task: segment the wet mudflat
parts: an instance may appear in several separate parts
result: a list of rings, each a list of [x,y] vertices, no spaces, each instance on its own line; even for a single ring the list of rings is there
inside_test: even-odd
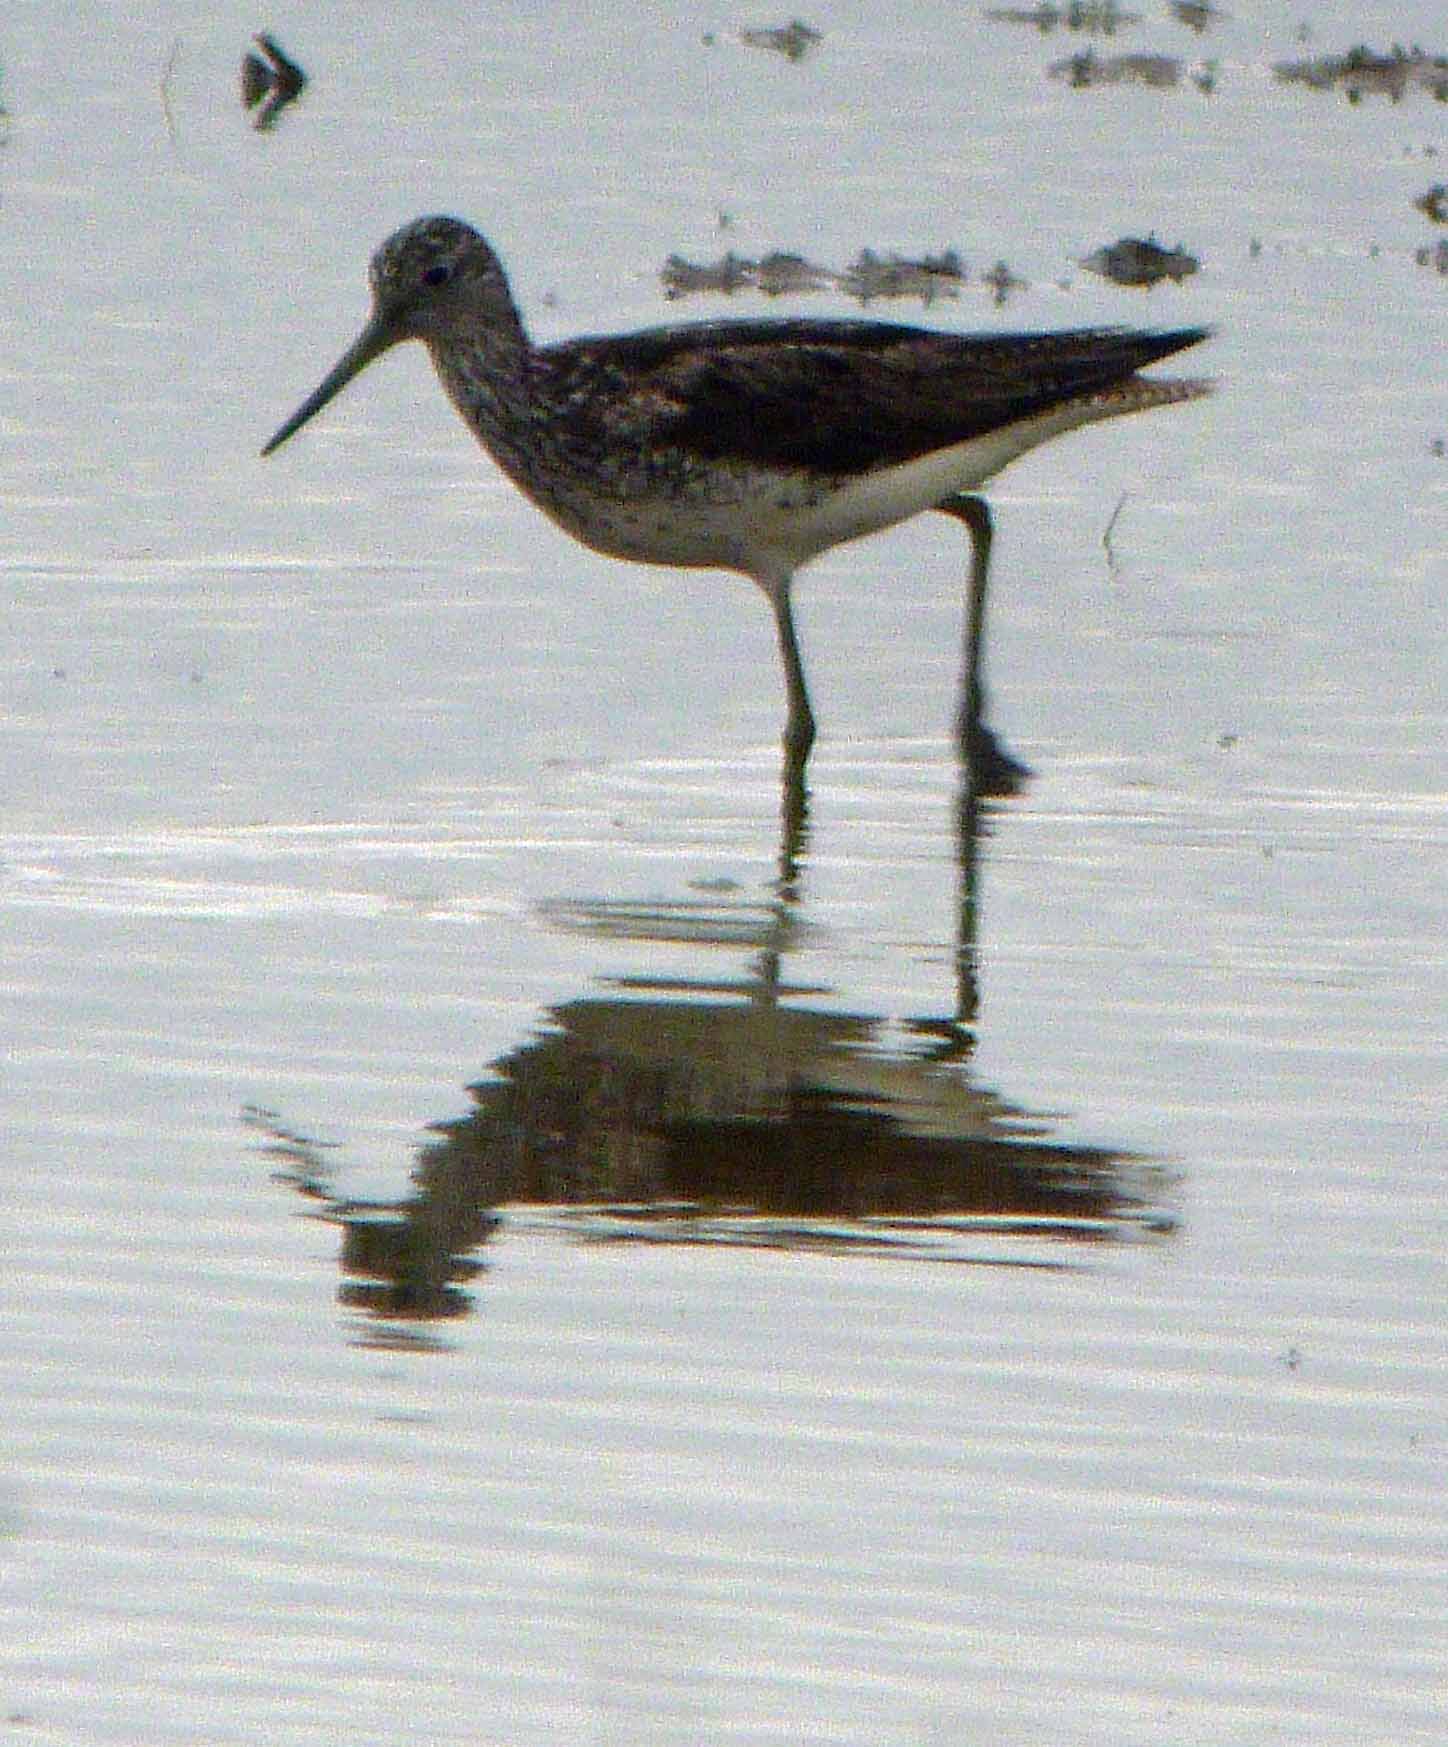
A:
[[[8,340],[0,700],[9,1422],[0,1504],[10,1602],[0,1706],[16,1741],[767,1742],[1425,1743],[1442,1739],[1444,870],[1445,289],[1422,196],[1445,177],[1445,111],[1428,90],[1283,83],[1274,66],[1413,51],[1414,20],[1372,7],[1333,41],[1245,15],[1118,22],[1096,52],[1214,62],[1212,82],[1070,84],[1048,68],[1088,40],[930,8],[907,28],[833,14],[798,61],[740,40],[779,17],[524,19],[460,9],[389,21],[145,9],[98,29],[24,5],[0,39]],[[495,240],[540,338],[674,320],[659,261],[961,257],[956,296],[872,304],[868,314],[963,328],[1216,324],[1214,399],[1064,438],[1001,479],[986,663],[992,726],[1035,775],[1014,797],[972,800],[951,745],[966,556],[961,528],[935,517],[826,556],[800,583],[797,608],[821,726],[803,822],[780,797],[778,679],[767,610],[745,582],[616,565],[578,550],[514,495],[456,422],[417,351],[389,358],[281,456],[255,452],[360,322],[367,254],[396,223],[451,209]],[[237,101],[237,63],[265,23],[310,82],[262,134]],[[1080,265],[1112,238],[1156,236],[1200,263],[1190,278],[1120,287]],[[690,299],[686,314],[859,313],[830,288]],[[1023,281],[1000,310],[983,271],[1000,261]]]

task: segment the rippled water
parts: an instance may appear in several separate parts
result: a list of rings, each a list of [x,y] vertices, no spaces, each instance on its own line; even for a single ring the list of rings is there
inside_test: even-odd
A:
[[[312,83],[262,134],[237,102],[237,66],[259,21],[233,7],[18,8],[0,26],[7,443],[0,469],[0,902],[7,1064],[3,1704],[16,1741],[763,1742],[1435,1743],[1443,1739],[1445,866],[1446,296],[1421,195],[1448,174],[1443,106],[1277,83],[1272,63],[1425,37],[1424,17],[1370,8],[1302,43],[1296,14],[1239,8],[1198,36],[1157,9],[1092,48],[1182,57],[1175,87],[1048,77],[1089,39],[944,7],[811,16],[823,39],[797,63],[732,36],[785,15],[319,8],[270,22]],[[962,254],[960,297],[870,311],[960,328],[1215,322],[1213,400],[1091,430],[1035,454],[1000,481],[987,656],[992,725],[1034,776],[1010,798],[973,797],[951,749],[967,556],[961,528],[935,517],[824,557],[797,594],[822,736],[803,801],[779,787],[777,676],[768,614],[746,583],[610,564],[567,543],[505,485],[446,407],[421,355],[393,354],[274,459],[255,452],[359,326],[370,248],[419,210],[456,210],[490,234],[540,338],[666,321],[665,258]],[[1117,237],[1154,232],[1202,270],[1149,291],[1116,288],[1076,264]],[[689,300],[682,314],[853,311],[838,291]],[[978,275],[999,259],[1028,284],[998,309]]]

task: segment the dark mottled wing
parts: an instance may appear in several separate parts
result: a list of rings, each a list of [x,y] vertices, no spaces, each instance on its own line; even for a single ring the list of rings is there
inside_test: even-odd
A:
[[[846,474],[897,462],[976,436],[1070,399],[1122,382],[1143,366],[1201,341],[1210,331],[1202,328],[1158,333],[1109,330],[962,336],[882,323],[774,321],[706,324],[564,343],[540,354],[564,399],[587,403],[619,433],[714,459],[734,458]]]

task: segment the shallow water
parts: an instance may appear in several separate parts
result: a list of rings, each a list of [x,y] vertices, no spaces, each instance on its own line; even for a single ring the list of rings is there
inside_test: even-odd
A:
[[[57,9],[21,4],[0,30],[9,442],[3,460],[0,883],[8,1220],[3,1706],[17,1741],[378,1741],[1435,1743],[1443,1738],[1445,1361],[1441,1220],[1446,1031],[1443,580],[1448,573],[1444,278],[1412,257],[1434,234],[1412,200],[1448,173],[1443,106],[1276,85],[1272,61],[1424,35],[1423,19],[1371,7],[1303,48],[1293,13],[1240,8],[1201,38],[1155,14],[1096,48],[1216,60],[1215,89],[1069,88],[1045,70],[1083,43],[943,7],[811,16],[825,40],[799,64],[729,40],[743,15],[312,8],[270,23],[313,82],[268,134],[252,132],[235,81],[255,19],[236,8]],[[1035,775],[1013,798],[964,806],[950,738],[966,555],[961,529],[937,517],[826,556],[798,590],[821,732],[802,829],[780,806],[777,679],[768,615],[746,583],[610,564],[571,545],[510,491],[447,410],[420,354],[393,354],[270,462],[255,452],[361,323],[366,255],[397,222],[454,209],[493,237],[539,337],[666,321],[665,256],[962,252],[972,275],[958,300],[871,310],[947,326],[1217,323],[1211,401],[1081,433],[1025,460],[999,483],[988,656],[992,724]],[[1150,230],[1203,260],[1186,282],[1128,292],[1074,265],[1105,242]],[[853,311],[828,295],[689,302],[683,314]],[[999,311],[976,276],[1000,257],[1030,284]]]

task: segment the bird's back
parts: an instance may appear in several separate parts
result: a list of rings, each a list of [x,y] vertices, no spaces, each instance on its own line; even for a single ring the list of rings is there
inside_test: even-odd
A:
[[[1037,334],[958,335],[902,325],[860,321],[778,320],[702,323],[562,342],[534,353],[535,370],[549,400],[608,428],[614,441],[633,439],[714,461],[739,461],[841,477],[918,458],[1126,382],[1142,367],[1206,339],[1204,327],[1155,333],[1093,328]]]

